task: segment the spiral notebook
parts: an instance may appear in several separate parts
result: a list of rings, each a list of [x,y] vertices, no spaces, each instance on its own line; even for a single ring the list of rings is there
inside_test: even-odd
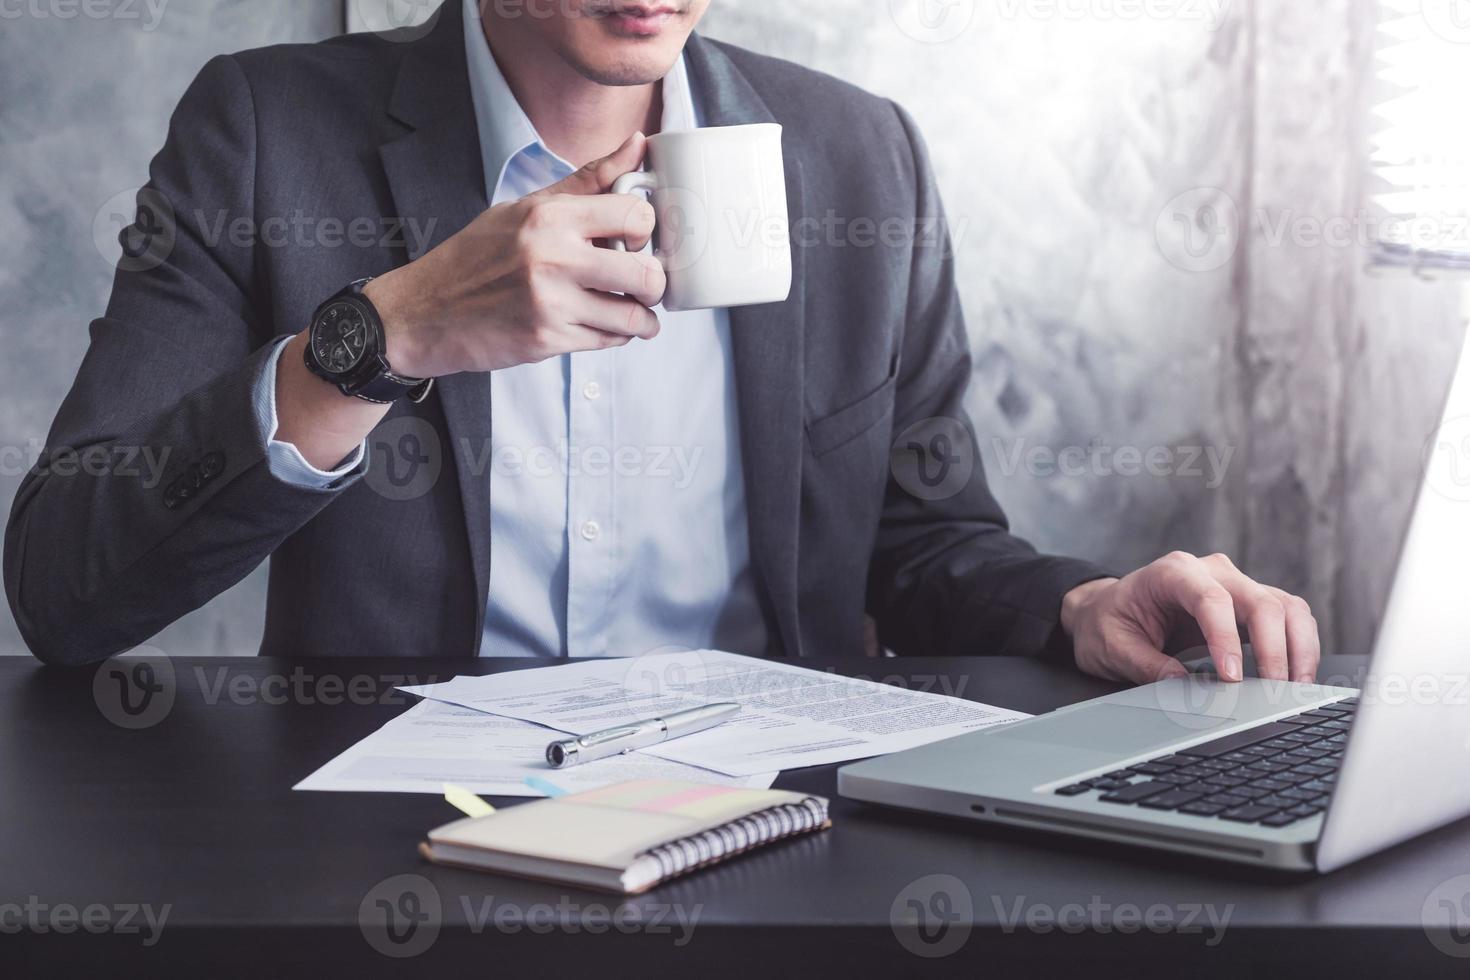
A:
[[[642,893],[664,881],[773,842],[830,827],[826,798],[778,790],[756,790],[668,780],[639,780],[508,808],[485,816],[462,819],[431,831],[419,851],[431,862],[629,894]]]

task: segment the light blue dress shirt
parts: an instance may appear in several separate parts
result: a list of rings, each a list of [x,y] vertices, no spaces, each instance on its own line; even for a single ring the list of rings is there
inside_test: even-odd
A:
[[[767,638],[751,567],[729,319],[724,310],[671,313],[659,306],[660,336],[615,350],[576,353],[492,373],[491,522],[493,545],[482,656],[601,657],[709,647],[756,655],[766,652]],[[491,205],[521,198],[568,176],[575,169],[546,148],[502,75],[485,41],[477,3],[464,0],[469,73]],[[274,361],[256,394],[274,473],[297,484],[323,487],[354,470],[366,446],[334,472],[315,470],[291,445],[275,441]],[[697,128],[701,122],[682,56],[663,82],[663,131]]]

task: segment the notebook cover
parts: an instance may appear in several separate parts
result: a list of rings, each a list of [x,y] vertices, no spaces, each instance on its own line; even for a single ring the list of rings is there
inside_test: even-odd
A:
[[[622,873],[642,854],[663,844],[706,831],[754,813],[787,804],[799,804],[812,795],[778,790],[753,790],[678,781],[640,780],[508,808],[484,817],[462,819],[429,832],[429,845],[448,845],[484,852],[488,861],[494,855],[516,856],[568,866],[567,872],[582,867]],[[432,846],[421,845],[421,851],[434,862],[476,867],[464,861],[447,862],[433,854]],[[573,875],[552,880],[578,880]]]

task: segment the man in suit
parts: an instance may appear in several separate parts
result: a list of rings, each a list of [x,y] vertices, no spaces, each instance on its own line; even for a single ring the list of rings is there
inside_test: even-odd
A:
[[[1311,679],[1319,657],[1316,624],[1303,601],[1253,581],[1220,556],[1171,555],[1120,579],[1083,562],[1040,555],[1011,533],[980,472],[932,485],[902,478],[905,466],[939,474],[974,439],[962,405],[971,368],[940,204],[924,146],[909,116],[892,103],[811,71],[694,35],[709,0],[577,0],[531,5],[448,0],[429,31],[263,49],[211,60],[180,104],[130,230],[109,306],[50,435],[47,454],[18,494],[6,537],[6,593],[36,656],[56,663],[86,663],[132,647],[272,559],[263,654],[597,657],[710,646],[761,656],[850,656],[863,651],[865,614],[889,649],[912,654],[1068,654],[1087,672],[1143,682],[1183,670],[1161,647],[1176,626],[1197,622],[1223,677],[1241,677],[1243,624],[1265,676]],[[608,191],[643,160],[646,132],[757,122],[783,124],[790,214],[798,230],[831,215],[917,229],[911,240],[848,248],[821,236],[795,236],[795,286],[785,303],[673,314],[659,308],[665,273],[646,249],[655,222],[647,203]],[[161,482],[142,479],[110,462],[145,449],[167,462]]]

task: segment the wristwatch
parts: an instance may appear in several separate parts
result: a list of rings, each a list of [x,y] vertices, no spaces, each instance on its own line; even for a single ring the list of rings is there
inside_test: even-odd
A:
[[[304,357],[307,369],[314,375],[338,387],[343,394],[378,404],[390,404],[405,398],[417,403],[422,402],[432,390],[434,381],[400,376],[393,373],[386,356],[386,339],[381,318],[372,302],[363,293],[364,287],[373,280],[369,278],[352,283],[319,307],[313,316]]]

